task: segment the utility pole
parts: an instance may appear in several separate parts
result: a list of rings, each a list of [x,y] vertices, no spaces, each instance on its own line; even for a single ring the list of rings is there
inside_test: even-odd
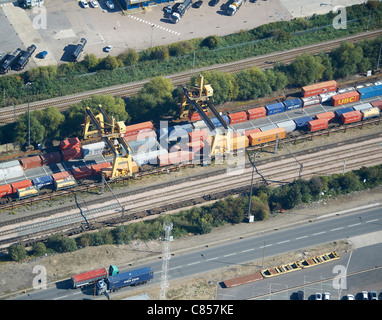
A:
[[[165,235],[163,243],[162,270],[161,277],[161,282],[160,287],[161,285],[160,296],[160,300],[166,300],[167,287],[168,288],[169,287],[168,276],[168,271],[170,256],[171,258],[169,244],[170,246],[170,234],[173,227],[173,223],[168,221],[163,222],[163,227],[165,234]]]
[[[248,212],[247,216],[248,222],[252,222],[254,221],[254,217],[255,216],[251,215],[251,201],[253,189],[253,181],[255,166],[255,162],[256,158],[259,158],[259,153],[255,153],[254,156],[253,162],[251,161],[250,161],[252,165],[252,173],[251,184],[249,200]],[[250,156],[248,154],[248,156],[250,160]]]

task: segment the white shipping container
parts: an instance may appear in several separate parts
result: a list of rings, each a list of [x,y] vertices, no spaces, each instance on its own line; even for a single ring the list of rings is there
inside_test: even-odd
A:
[[[366,104],[362,104],[354,106],[353,107],[354,110],[359,111],[367,109],[371,109],[373,106],[369,103],[364,103]]]
[[[301,98],[301,99],[303,103],[303,107],[305,107],[313,105],[320,104],[320,100],[321,101],[319,96],[311,96],[309,97]]]
[[[13,160],[11,161],[0,163],[0,169],[4,169],[12,167],[20,166],[20,164],[18,160]]]
[[[10,179],[21,177],[24,175],[24,172],[21,166],[20,165],[16,165],[16,166],[5,168],[7,169],[1,168],[0,169],[0,181],[4,180],[6,181]]]
[[[279,128],[283,128],[287,131],[285,132],[291,132],[295,130],[296,128],[296,123],[292,120],[287,120],[289,121],[285,121],[283,122],[277,123],[277,125]]]
[[[268,124],[270,125],[263,126],[259,128],[262,132],[265,131],[275,129],[277,128],[277,125],[273,124]]]
[[[163,154],[167,154],[169,152],[165,149],[161,149],[159,150],[147,152],[139,152],[135,155],[133,155],[133,160],[140,166],[144,164],[149,164],[156,165],[157,163],[157,158],[158,156]]]
[[[321,103],[324,102],[328,101],[330,100],[332,96],[337,95],[337,92],[333,91],[331,92],[330,92],[319,94],[319,96],[321,99]]]
[[[95,143],[87,145],[82,146],[82,153],[83,157],[94,155],[102,154],[104,150],[105,146],[105,142],[98,142],[100,143]]]
[[[355,87],[346,87],[348,88],[340,89],[339,89],[337,93],[340,94],[342,94],[348,92],[355,91]]]

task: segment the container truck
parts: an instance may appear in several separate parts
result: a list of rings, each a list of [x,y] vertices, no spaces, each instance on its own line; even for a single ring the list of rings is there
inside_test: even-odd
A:
[[[36,46],[32,44],[32,45],[28,47],[26,51],[23,51],[21,52],[19,60],[15,63],[15,68],[16,70],[20,70],[24,69],[27,64],[28,63],[30,58],[36,49]]]
[[[105,278],[97,282],[96,287],[96,291],[97,295],[101,295],[109,291],[109,292],[118,290],[124,287],[129,286],[138,285],[146,283],[152,279],[153,279],[153,270],[149,267],[145,267],[139,269],[122,273],[113,276],[109,276],[106,280]]]
[[[76,46],[72,54],[71,55],[71,61],[78,61],[79,58],[87,42],[87,40],[85,38],[81,38],[80,42]]]
[[[72,286],[74,289],[83,287],[84,286],[88,285],[93,284],[100,280],[105,279],[109,276],[113,276],[118,274],[119,272],[118,268],[115,266],[111,265],[110,264],[108,272],[105,268],[100,268],[75,275],[71,277]]]
[[[185,0],[183,3],[175,7],[174,5],[170,18],[171,22],[175,24],[178,23],[185,13],[191,6],[192,2],[192,0]]]
[[[234,15],[239,9],[246,1],[247,0],[236,0],[228,6],[227,10],[227,14],[230,16]]]
[[[18,48],[13,51],[13,52],[8,55],[7,55],[5,59],[0,67],[0,73],[4,74],[8,72],[11,68],[14,63],[19,57],[21,53],[21,49],[19,48]]]

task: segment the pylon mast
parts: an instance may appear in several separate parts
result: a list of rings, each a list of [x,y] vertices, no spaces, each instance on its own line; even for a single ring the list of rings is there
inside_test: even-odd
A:
[[[169,287],[168,274],[169,261],[171,256],[170,251],[170,237],[171,231],[173,227],[173,223],[167,221],[163,223],[163,227],[165,234],[163,244],[162,268],[161,279],[161,283],[160,300],[166,300],[167,287],[168,288]]]

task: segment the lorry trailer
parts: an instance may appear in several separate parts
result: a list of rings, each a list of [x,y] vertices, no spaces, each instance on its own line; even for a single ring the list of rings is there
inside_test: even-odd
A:
[[[16,70],[20,70],[24,69],[27,64],[28,63],[30,58],[36,49],[36,46],[32,44],[32,45],[28,47],[26,51],[23,51],[21,52],[19,60],[15,63],[15,68]]]
[[[236,0],[228,6],[227,10],[227,14],[231,16],[234,15],[245,2],[247,0]]]
[[[78,61],[79,58],[87,42],[88,41],[84,38],[81,38],[80,42],[76,46],[71,56],[71,60],[74,61]]]
[[[7,55],[5,59],[0,67],[0,73],[4,74],[8,72],[11,68],[14,63],[19,57],[21,53],[21,49],[19,48],[18,48],[13,51],[13,52],[8,55]]]
[[[185,13],[191,6],[192,2],[192,0],[185,0],[184,2],[177,6],[174,5],[170,18],[171,22],[175,24],[178,23]]]
[[[106,279],[102,279],[96,283],[96,291],[97,295],[101,295],[107,292],[115,291],[127,286],[131,286],[143,284],[153,279],[153,272],[151,267],[145,267],[139,269],[118,274],[114,276],[111,276]]]
[[[100,268],[85,272],[75,275],[71,277],[72,285],[73,288],[80,288],[88,285],[93,284],[100,280],[105,279],[110,275],[111,276],[116,275],[120,272],[119,271],[117,267],[113,265],[109,265],[109,271],[106,270],[106,268]]]

